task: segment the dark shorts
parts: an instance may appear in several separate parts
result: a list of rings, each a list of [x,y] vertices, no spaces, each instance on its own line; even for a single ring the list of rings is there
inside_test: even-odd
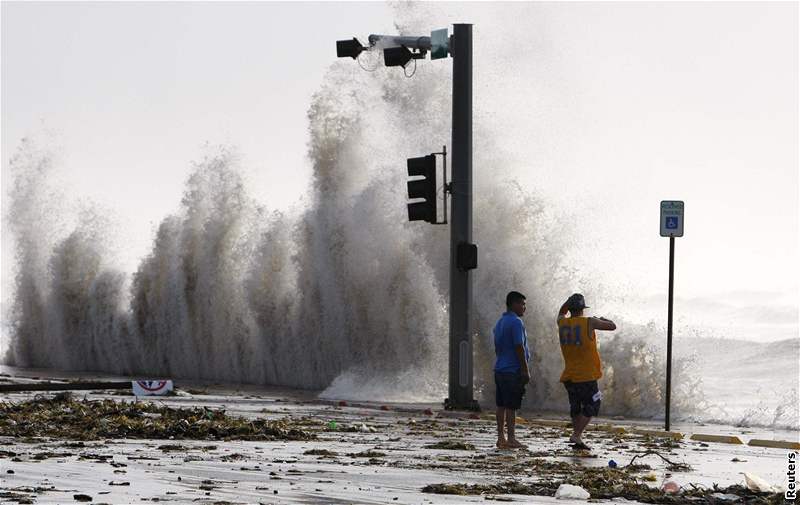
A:
[[[523,383],[521,374],[515,373],[507,373],[495,372],[496,394],[496,406],[514,410],[518,410],[521,406],[522,398],[525,392],[525,386]]]
[[[563,382],[568,393],[570,408],[570,414],[573,418],[580,414],[586,417],[593,417],[598,416],[602,397],[599,391],[597,380],[585,382]]]

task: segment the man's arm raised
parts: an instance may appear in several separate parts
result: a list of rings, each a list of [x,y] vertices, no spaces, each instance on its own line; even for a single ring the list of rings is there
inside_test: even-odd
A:
[[[589,317],[589,323],[592,329],[597,330],[604,330],[608,331],[615,330],[616,326],[614,322],[608,319],[601,317]]]

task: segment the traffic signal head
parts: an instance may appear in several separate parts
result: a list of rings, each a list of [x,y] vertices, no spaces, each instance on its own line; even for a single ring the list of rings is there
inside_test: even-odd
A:
[[[384,62],[386,66],[398,66],[405,67],[412,58],[413,60],[413,54],[407,47],[403,46],[388,48],[383,50],[384,56]]]
[[[408,181],[408,191],[409,199],[424,199],[424,201],[411,203],[408,204],[409,221],[422,220],[432,223],[436,223],[437,219],[436,184],[436,160],[434,155],[407,159],[408,173],[411,177],[422,176],[425,178]]]
[[[350,57],[356,59],[364,49],[362,45],[356,37],[351,40],[341,40],[336,42],[337,50],[337,57]]]

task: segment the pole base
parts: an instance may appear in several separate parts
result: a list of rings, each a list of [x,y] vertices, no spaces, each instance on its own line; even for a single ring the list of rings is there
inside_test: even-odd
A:
[[[463,410],[475,412],[481,412],[482,410],[478,402],[474,399],[463,405],[452,402],[449,398],[445,398],[443,404],[445,410]]]

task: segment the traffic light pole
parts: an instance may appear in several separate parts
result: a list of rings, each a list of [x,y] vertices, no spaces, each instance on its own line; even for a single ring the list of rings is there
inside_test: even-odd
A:
[[[459,268],[457,257],[459,244],[472,244],[472,92],[473,78],[472,55],[472,24],[455,24],[449,48],[453,58],[452,148],[451,182],[450,188],[452,211],[451,216],[449,342],[449,396],[444,405],[452,409],[477,409],[477,404],[473,397],[473,364],[471,310],[473,294],[471,270]]]
[[[437,30],[428,37],[369,35],[369,44],[374,47],[384,40],[392,45],[384,48],[384,63],[388,66],[404,66],[413,59],[423,59],[429,50],[433,59],[438,59],[449,53],[453,59],[452,146],[451,182],[445,185],[445,223],[438,222],[435,211],[435,196],[430,198],[422,193],[425,183],[418,180],[409,181],[409,198],[414,199],[424,198],[425,202],[408,203],[410,221],[424,220],[434,224],[447,223],[446,192],[451,194],[451,206],[449,342],[448,398],[444,401],[446,409],[479,410],[479,406],[473,397],[473,359],[471,309],[473,296],[471,270],[477,267],[477,247],[472,242],[472,104],[473,77],[472,54],[472,24],[454,24],[454,34],[449,38],[448,49],[444,51],[442,38],[446,40],[446,30]],[[337,41],[337,56],[357,59],[361,52],[370,48],[361,45],[357,38]],[[425,163],[421,158],[408,159],[410,177],[423,175]],[[426,203],[434,203],[433,212],[429,212]],[[441,153],[433,153],[446,155],[446,149]],[[425,173],[425,180],[431,178]]]

